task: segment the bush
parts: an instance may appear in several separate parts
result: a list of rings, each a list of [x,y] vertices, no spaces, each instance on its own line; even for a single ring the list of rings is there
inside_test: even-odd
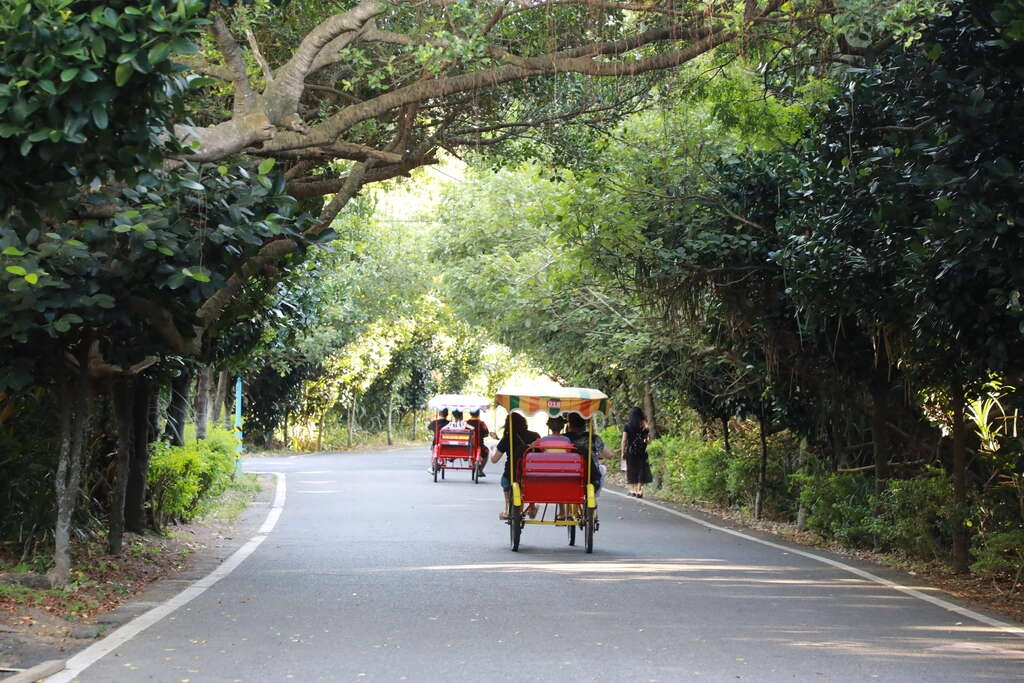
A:
[[[924,560],[948,560],[952,541],[953,488],[950,475],[938,470],[932,470],[913,479],[896,479],[888,481],[886,487],[881,496],[876,527],[877,539],[883,548],[900,550],[912,557]]]
[[[17,396],[0,396],[0,546],[16,556],[31,556],[34,547],[51,533],[55,523],[56,507],[53,474],[56,468],[56,455],[60,449],[59,434],[56,425],[56,408],[45,391],[25,391]]]
[[[799,496],[807,511],[806,523],[808,527],[849,547],[857,547],[873,543],[873,535],[876,526],[874,522],[874,478],[858,473],[828,473],[819,476],[802,478],[802,486]]]
[[[212,429],[207,439],[178,447],[171,446],[165,442],[158,442],[153,445],[148,481],[151,510],[154,524],[159,530],[169,522],[188,522],[203,512],[207,503],[220,494],[228,487],[234,474],[236,464],[234,435],[225,430]]]
[[[977,560],[970,568],[979,575],[992,578],[999,577],[1008,577],[1012,579],[1015,586],[1020,584],[1024,576],[1024,528],[976,536],[973,551]]]
[[[656,481],[660,481],[664,487],[690,500],[703,501],[719,505],[727,505],[733,500],[730,488],[730,463],[722,444],[716,441],[709,442],[681,437],[660,437],[649,444],[648,451]]]

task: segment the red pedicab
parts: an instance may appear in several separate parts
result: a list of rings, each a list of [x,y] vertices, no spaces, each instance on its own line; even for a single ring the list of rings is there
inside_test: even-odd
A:
[[[483,444],[476,430],[467,427],[461,428],[448,425],[440,429],[432,445],[432,464],[434,481],[438,481],[438,475],[443,481],[446,470],[470,470],[473,483],[479,483],[478,470],[483,458]],[[436,411],[446,409],[450,412],[457,410],[467,413],[472,410],[485,411],[490,404],[489,399],[477,396],[457,394],[442,394],[434,397],[428,403],[428,407]]]
[[[593,447],[588,448],[588,455],[581,454],[567,437],[555,435],[543,437],[528,445],[521,458],[515,460],[516,447],[509,445],[510,470],[512,474],[509,519],[511,548],[518,551],[522,532],[526,525],[566,526],[570,546],[575,545],[577,527],[585,533],[585,551],[592,554],[594,534],[598,527],[595,481],[591,481]],[[496,396],[495,403],[510,412],[517,411],[525,415],[543,413],[552,417],[576,412],[588,421],[596,413],[608,413],[608,396],[597,390],[573,387],[554,387],[540,391],[503,391]],[[524,506],[543,505],[540,519],[524,517]],[[592,426],[587,438],[593,439]]]

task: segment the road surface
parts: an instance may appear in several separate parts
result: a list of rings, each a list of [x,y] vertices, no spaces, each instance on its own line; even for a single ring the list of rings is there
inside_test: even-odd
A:
[[[277,474],[276,502],[260,532],[213,576],[70,660],[67,670],[47,681],[113,682],[414,681],[917,681],[1024,681],[1024,629],[970,609],[935,590],[908,584],[908,577],[878,567],[726,529],[678,509],[606,490],[599,498],[600,525],[592,555],[584,552],[581,535],[570,548],[564,528],[527,526],[518,552],[510,551],[508,527],[497,519],[501,504],[498,466],[489,464],[488,477],[473,485],[468,472],[453,472],[436,484],[425,471],[427,448],[245,460],[245,471]]]

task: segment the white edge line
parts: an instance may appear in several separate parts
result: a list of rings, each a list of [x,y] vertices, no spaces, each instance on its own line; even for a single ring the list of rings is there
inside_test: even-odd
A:
[[[275,496],[271,509],[262,525],[254,536],[209,574],[193,583],[179,594],[120,627],[101,640],[72,657],[66,662],[64,670],[45,679],[45,683],[70,683],[87,668],[140,633],[190,602],[229,574],[255,551],[273,529],[281,515],[286,495],[286,479],[284,473],[272,473],[276,478]]]
[[[1024,639],[1024,629],[1003,621],[995,619],[909,587],[901,585],[866,571],[824,556],[765,540],[725,527],[719,526],[660,504],[641,499],[636,501],[710,529],[826,564],[918,599]],[[626,498],[626,494],[615,491],[608,492]]]

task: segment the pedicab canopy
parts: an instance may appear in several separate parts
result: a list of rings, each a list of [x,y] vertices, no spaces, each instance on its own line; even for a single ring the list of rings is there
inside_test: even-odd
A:
[[[491,404],[490,399],[475,395],[455,394],[440,394],[435,396],[428,401],[428,408],[437,411],[444,409],[448,409],[449,411],[458,410],[465,412],[478,409],[485,412]]]
[[[596,413],[606,414],[609,407],[608,396],[597,390],[588,388],[551,386],[532,390],[527,389],[521,390],[509,389],[500,391],[496,396],[495,403],[510,412],[517,411],[527,415],[542,413],[552,417],[568,413],[579,413],[587,420]]]

